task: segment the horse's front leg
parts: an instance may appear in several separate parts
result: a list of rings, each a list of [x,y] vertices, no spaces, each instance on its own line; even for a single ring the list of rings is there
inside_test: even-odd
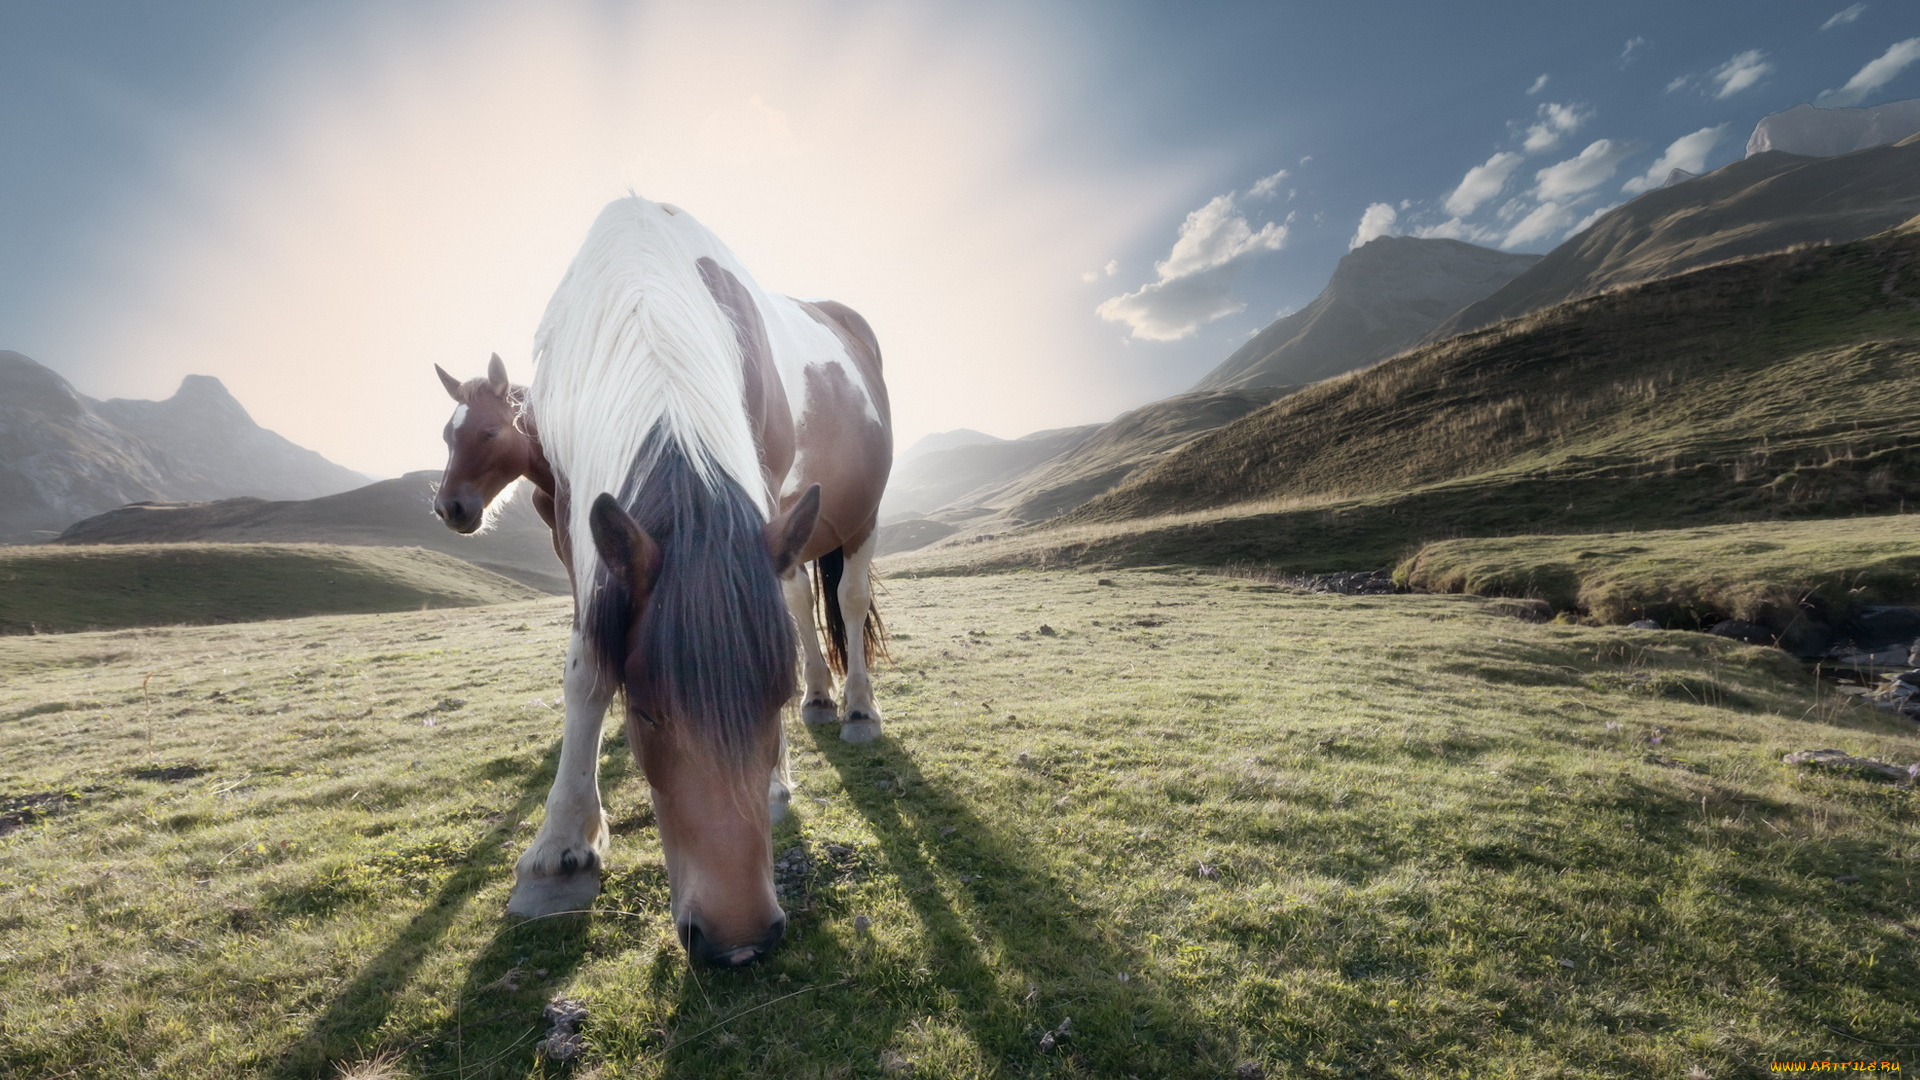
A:
[[[802,720],[811,725],[836,722],[839,717],[834,703],[831,671],[823,652],[814,615],[812,586],[805,567],[796,567],[783,582],[784,594],[803,648],[805,690],[802,702]]]
[[[599,757],[603,720],[614,689],[612,680],[601,679],[581,633],[577,629],[569,642],[564,679],[565,719],[558,768],[546,802],[546,818],[535,840],[515,866],[516,883],[507,909],[529,917],[583,908],[600,892],[600,872],[610,840],[598,789]]]
[[[870,534],[857,549],[845,552],[845,570],[839,585],[838,595],[846,636],[845,710],[840,733],[842,741],[858,743],[876,740],[881,733],[882,715],[875,702],[869,677],[865,627],[871,607],[871,567],[876,539]]]

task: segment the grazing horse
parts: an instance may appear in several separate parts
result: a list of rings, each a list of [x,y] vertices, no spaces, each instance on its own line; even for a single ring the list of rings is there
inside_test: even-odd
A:
[[[624,691],[628,739],[649,782],[668,869],[675,926],[692,956],[714,964],[737,965],[765,956],[785,927],[772,883],[770,823],[788,799],[781,711],[794,694],[796,653],[804,652],[806,722],[840,721],[843,740],[877,739],[882,722],[866,668],[881,631],[870,600],[870,571],[878,509],[891,461],[890,412],[876,340],[864,319],[844,305],[766,294],[714,235],[676,207],[628,197],[604,209],[549,305],[536,339],[536,377],[519,416],[530,454],[522,472],[549,493],[556,544],[574,585],[575,615],[564,674],[566,718],[559,764],[541,832],[518,863],[511,911],[534,915],[576,907],[597,893],[608,837],[598,789],[598,754],[603,716],[617,686]],[[464,499],[501,489],[511,453],[487,465],[452,423],[443,517],[455,528],[466,522]],[[469,425],[480,424],[481,379],[458,383],[441,373]],[[483,396],[512,402],[515,389],[491,365]],[[845,713],[832,704],[832,671],[844,673]],[[828,639],[824,655],[816,629],[815,602]]]

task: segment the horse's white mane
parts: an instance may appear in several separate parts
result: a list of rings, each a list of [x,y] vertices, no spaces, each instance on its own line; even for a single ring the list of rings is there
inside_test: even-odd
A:
[[[601,213],[548,305],[534,343],[536,373],[528,398],[548,460],[568,484],[575,578],[583,592],[591,587],[597,562],[586,514],[599,492],[620,494],[648,436],[658,424],[679,441],[708,485],[729,476],[765,511],[767,498],[754,437],[745,409],[742,362],[732,325],[701,279],[695,260],[726,249],[689,215],[634,196],[611,203]]]

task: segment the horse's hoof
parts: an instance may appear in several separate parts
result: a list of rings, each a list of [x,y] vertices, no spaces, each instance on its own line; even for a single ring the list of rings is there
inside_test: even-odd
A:
[[[811,726],[833,723],[839,719],[837,709],[831,701],[810,701],[802,705],[801,716],[804,723]]]
[[[601,877],[597,868],[562,875],[522,878],[517,881],[507,906],[508,912],[530,918],[535,918],[562,912],[586,910],[601,890]]]
[[[771,786],[769,794],[769,810],[771,823],[778,824],[787,817],[791,800],[791,793],[784,784],[776,784]]]
[[[878,739],[881,734],[881,721],[873,718],[848,719],[841,725],[840,734],[842,741],[850,743],[867,743]]]

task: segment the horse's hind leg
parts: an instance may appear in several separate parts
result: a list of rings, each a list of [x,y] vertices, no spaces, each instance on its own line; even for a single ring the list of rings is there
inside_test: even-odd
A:
[[[803,648],[805,693],[802,702],[802,720],[811,725],[834,722],[839,718],[833,700],[832,674],[823,652],[814,615],[812,589],[805,567],[796,567],[783,582],[784,594]]]
[[[845,551],[845,569],[839,585],[838,596],[846,634],[845,710],[840,734],[843,741],[859,743],[877,739],[881,732],[882,715],[874,701],[869,675],[865,627],[871,607],[871,567],[875,546],[874,536],[870,534],[857,549]]]
[[[577,629],[570,640],[563,683],[566,714],[558,767],[546,804],[546,818],[533,844],[515,865],[516,884],[508,904],[509,911],[530,917],[583,908],[599,893],[602,867],[609,837],[598,788],[599,758],[603,718],[613,692],[612,680],[601,679],[582,635]]]

